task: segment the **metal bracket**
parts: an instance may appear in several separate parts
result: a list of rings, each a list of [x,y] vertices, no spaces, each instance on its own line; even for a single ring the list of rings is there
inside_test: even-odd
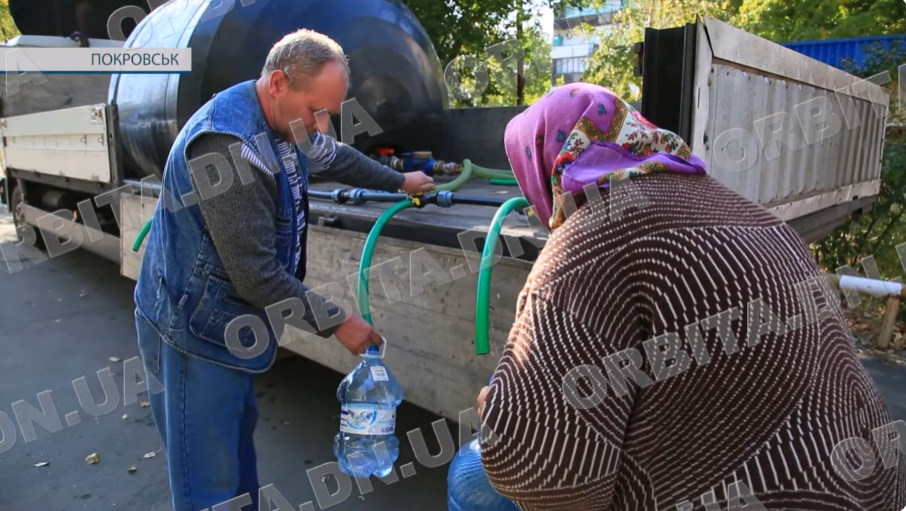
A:
[[[318,218],[317,225],[321,227],[337,227],[339,219],[337,216],[319,216]]]
[[[643,77],[644,69],[644,43],[642,42],[633,43],[632,52],[637,55],[637,63],[634,69],[634,77]]]
[[[91,113],[91,124],[104,124],[104,110],[106,107],[106,105],[100,105],[92,108]]]

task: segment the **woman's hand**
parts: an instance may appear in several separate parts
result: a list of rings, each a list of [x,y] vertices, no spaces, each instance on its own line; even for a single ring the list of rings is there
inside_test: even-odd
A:
[[[477,400],[478,410],[478,415],[481,416],[482,414],[485,400],[490,388],[489,386],[484,386],[479,393]]]

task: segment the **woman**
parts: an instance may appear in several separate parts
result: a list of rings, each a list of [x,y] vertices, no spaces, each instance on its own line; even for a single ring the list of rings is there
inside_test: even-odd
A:
[[[551,234],[518,299],[516,319],[490,387],[483,389],[478,402],[486,432],[480,458],[493,488],[524,510],[692,510],[761,509],[898,511],[906,505],[906,471],[894,455],[896,432],[881,396],[856,357],[836,295],[824,282],[807,248],[795,232],[776,217],[707,176],[704,164],[677,135],[655,127],[609,90],[589,84],[570,84],[556,89],[508,123],[505,146],[521,190]],[[859,471],[858,445],[876,445],[876,430],[890,433],[886,454],[866,451],[866,467]]]

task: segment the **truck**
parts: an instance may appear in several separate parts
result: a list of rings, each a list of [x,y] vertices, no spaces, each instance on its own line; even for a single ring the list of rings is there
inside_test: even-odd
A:
[[[284,34],[302,26],[323,32],[338,41],[351,56],[352,78],[350,93],[385,131],[354,140],[355,148],[405,165],[415,160],[509,168],[502,140],[507,121],[527,107],[451,108],[443,69],[429,40],[411,12],[397,0],[337,0],[333,2],[259,0],[216,17],[207,1],[174,13],[174,1],[160,6],[141,22],[125,42],[89,38],[89,47],[193,48],[193,73],[186,75],[45,75],[46,81],[3,97],[0,120],[4,199],[21,231],[22,242],[3,251],[11,270],[41,241],[50,256],[61,257],[73,249],[87,250],[118,265],[121,276],[135,281],[142,263],[143,245],[134,246],[160,199],[159,179],[167,153],[181,125],[213,92],[258,75],[267,49]],[[642,84],[641,113],[653,123],[681,135],[705,162],[710,175],[791,225],[807,243],[816,242],[857,215],[870,210],[878,199],[889,95],[884,88],[710,17],[669,29],[648,29],[636,48]],[[375,248],[369,298],[373,323],[387,341],[385,361],[398,375],[408,401],[448,419],[460,422],[495,368],[515,316],[516,299],[547,236],[526,215],[510,214],[501,227],[488,308],[491,349],[484,355],[476,346],[476,289],[480,258],[496,209],[477,201],[443,208],[433,204],[400,212],[384,226]],[[334,182],[311,182],[307,285],[353,309],[364,242],[390,203],[368,200]],[[288,326],[279,344],[286,350],[345,374],[359,361],[339,345]],[[453,193],[496,202],[521,196],[518,188],[473,178]],[[64,38],[21,36],[8,45],[53,47],[77,44]],[[173,29],[146,33],[155,21],[165,19]],[[406,116],[389,110],[392,105],[408,108]],[[254,37],[253,48],[240,43]]]

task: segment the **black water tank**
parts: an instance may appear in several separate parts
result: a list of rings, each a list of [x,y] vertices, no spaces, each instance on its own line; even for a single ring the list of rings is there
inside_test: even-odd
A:
[[[356,137],[353,145],[362,150],[381,144],[396,144],[410,150],[437,150],[441,145],[448,98],[441,65],[431,42],[421,25],[408,8],[398,0],[234,0],[204,1],[171,0],[154,11],[138,25],[125,43],[125,47],[168,48],[192,48],[192,74],[121,74],[112,76],[107,100],[118,106],[121,145],[128,177],[160,176],[172,144],[179,130],[193,113],[216,93],[242,81],[258,78],[270,47],[285,35],[303,27],[326,34],[342,46],[350,60],[351,81],[348,99],[355,98],[384,131],[373,138],[364,132]],[[340,132],[339,118],[335,115],[334,126]]]

